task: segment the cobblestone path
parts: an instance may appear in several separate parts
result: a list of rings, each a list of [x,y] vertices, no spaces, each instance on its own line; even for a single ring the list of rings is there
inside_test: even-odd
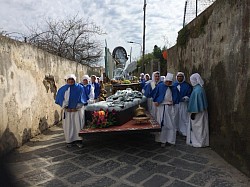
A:
[[[103,186],[111,186],[124,187],[135,186],[156,187],[160,186],[181,187],[203,186],[208,187],[245,187],[250,186],[250,179],[227,163],[210,148],[193,148],[185,144],[185,140],[178,136],[176,146],[168,146],[162,149],[159,144],[155,143],[153,135],[149,134],[133,134],[111,135],[87,137],[84,141],[84,148],[79,148],[75,146],[67,148],[64,142],[63,132],[61,127],[54,126],[44,133],[34,138],[23,146],[8,155],[5,160],[6,166],[6,180],[10,180],[8,185],[6,181],[4,185],[19,186],[49,186],[53,187],[76,186],[92,187]]]

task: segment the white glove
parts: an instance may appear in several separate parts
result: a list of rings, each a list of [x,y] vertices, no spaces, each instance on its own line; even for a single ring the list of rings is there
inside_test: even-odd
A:
[[[189,101],[189,97],[188,96],[184,96],[182,99],[183,101],[188,102]]]

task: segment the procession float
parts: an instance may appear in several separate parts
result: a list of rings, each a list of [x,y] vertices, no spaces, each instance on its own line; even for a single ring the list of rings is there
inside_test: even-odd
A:
[[[78,135],[83,136],[99,133],[119,133],[123,132],[160,131],[160,126],[152,117],[147,111],[147,98],[142,94],[140,84],[132,79],[128,77],[129,75],[125,68],[125,63],[128,59],[125,49],[122,47],[116,47],[113,52],[113,58],[119,62],[116,69],[114,71],[114,75],[112,80],[110,81],[111,85],[109,88],[109,94],[104,100],[91,104],[87,105],[85,108],[85,126]]]

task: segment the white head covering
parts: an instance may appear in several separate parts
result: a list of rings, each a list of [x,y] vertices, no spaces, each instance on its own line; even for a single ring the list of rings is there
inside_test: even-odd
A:
[[[160,81],[164,81],[165,77],[166,76],[160,76]]]
[[[73,78],[75,82],[76,80],[76,76],[74,74],[70,74],[68,75],[67,75],[66,79],[69,80],[67,79]]]
[[[164,82],[167,81],[173,81],[173,76],[175,76],[171,73],[167,73],[166,78],[165,76]]]
[[[149,74],[145,74],[145,79],[147,75],[148,76],[150,80],[150,75]]]
[[[96,76],[96,78],[95,82],[98,83],[98,79],[100,82],[100,78]]]
[[[154,76],[157,72],[158,73],[160,77],[160,72],[158,71],[156,71],[152,73],[152,81],[155,82],[155,80]]]
[[[200,84],[200,86],[203,86],[204,84],[204,82],[201,77],[198,73],[195,73],[191,75],[190,78],[191,85],[194,86],[198,84]]]
[[[141,73],[140,76],[144,76],[144,73]]]
[[[96,83],[97,79],[96,79],[96,75],[91,75],[90,80],[91,85],[92,84]],[[95,78],[95,82],[92,82],[92,77],[94,77]]]
[[[89,82],[90,77],[88,75],[84,75],[82,79],[83,80],[88,80]]]
[[[176,76],[176,80],[180,83],[184,82],[185,80],[185,76],[183,72],[177,72]],[[178,81],[177,77],[178,75],[182,75],[183,77],[183,81],[181,82]]]

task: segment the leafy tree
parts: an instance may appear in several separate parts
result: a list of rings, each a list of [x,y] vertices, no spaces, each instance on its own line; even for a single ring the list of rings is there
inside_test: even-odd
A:
[[[161,59],[162,57],[162,52],[161,48],[156,45],[155,45],[153,50],[153,54],[156,59]]]
[[[155,58],[156,59],[160,61],[160,70],[161,74],[165,75],[167,72],[166,66],[167,62],[163,57],[163,51],[168,49],[166,47],[165,45],[162,49],[156,45],[155,45],[153,50],[153,54]]]
[[[166,75],[167,71],[167,61],[163,58],[163,54],[162,54],[164,50],[167,50],[167,47],[165,46],[164,45],[162,49],[156,45],[155,44],[153,51],[151,53],[145,54],[144,59],[144,63],[145,65],[150,64],[153,62],[158,61],[160,62],[160,70],[158,70],[162,73],[160,74]],[[141,67],[142,63],[142,58],[140,58],[137,62],[137,67]]]
[[[30,28],[31,35],[27,38],[27,42],[31,43],[36,46],[51,53],[58,55],[65,58],[79,62],[79,63],[88,65],[95,64],[99,61],[102,56],[103,49],[101,43],[94,36],[105,34],[96,24],[87,20],[74,16],[73,18],[69,18],[66,20],[46,20],[45,27],[41,28],[38,26],[35,28]]]

